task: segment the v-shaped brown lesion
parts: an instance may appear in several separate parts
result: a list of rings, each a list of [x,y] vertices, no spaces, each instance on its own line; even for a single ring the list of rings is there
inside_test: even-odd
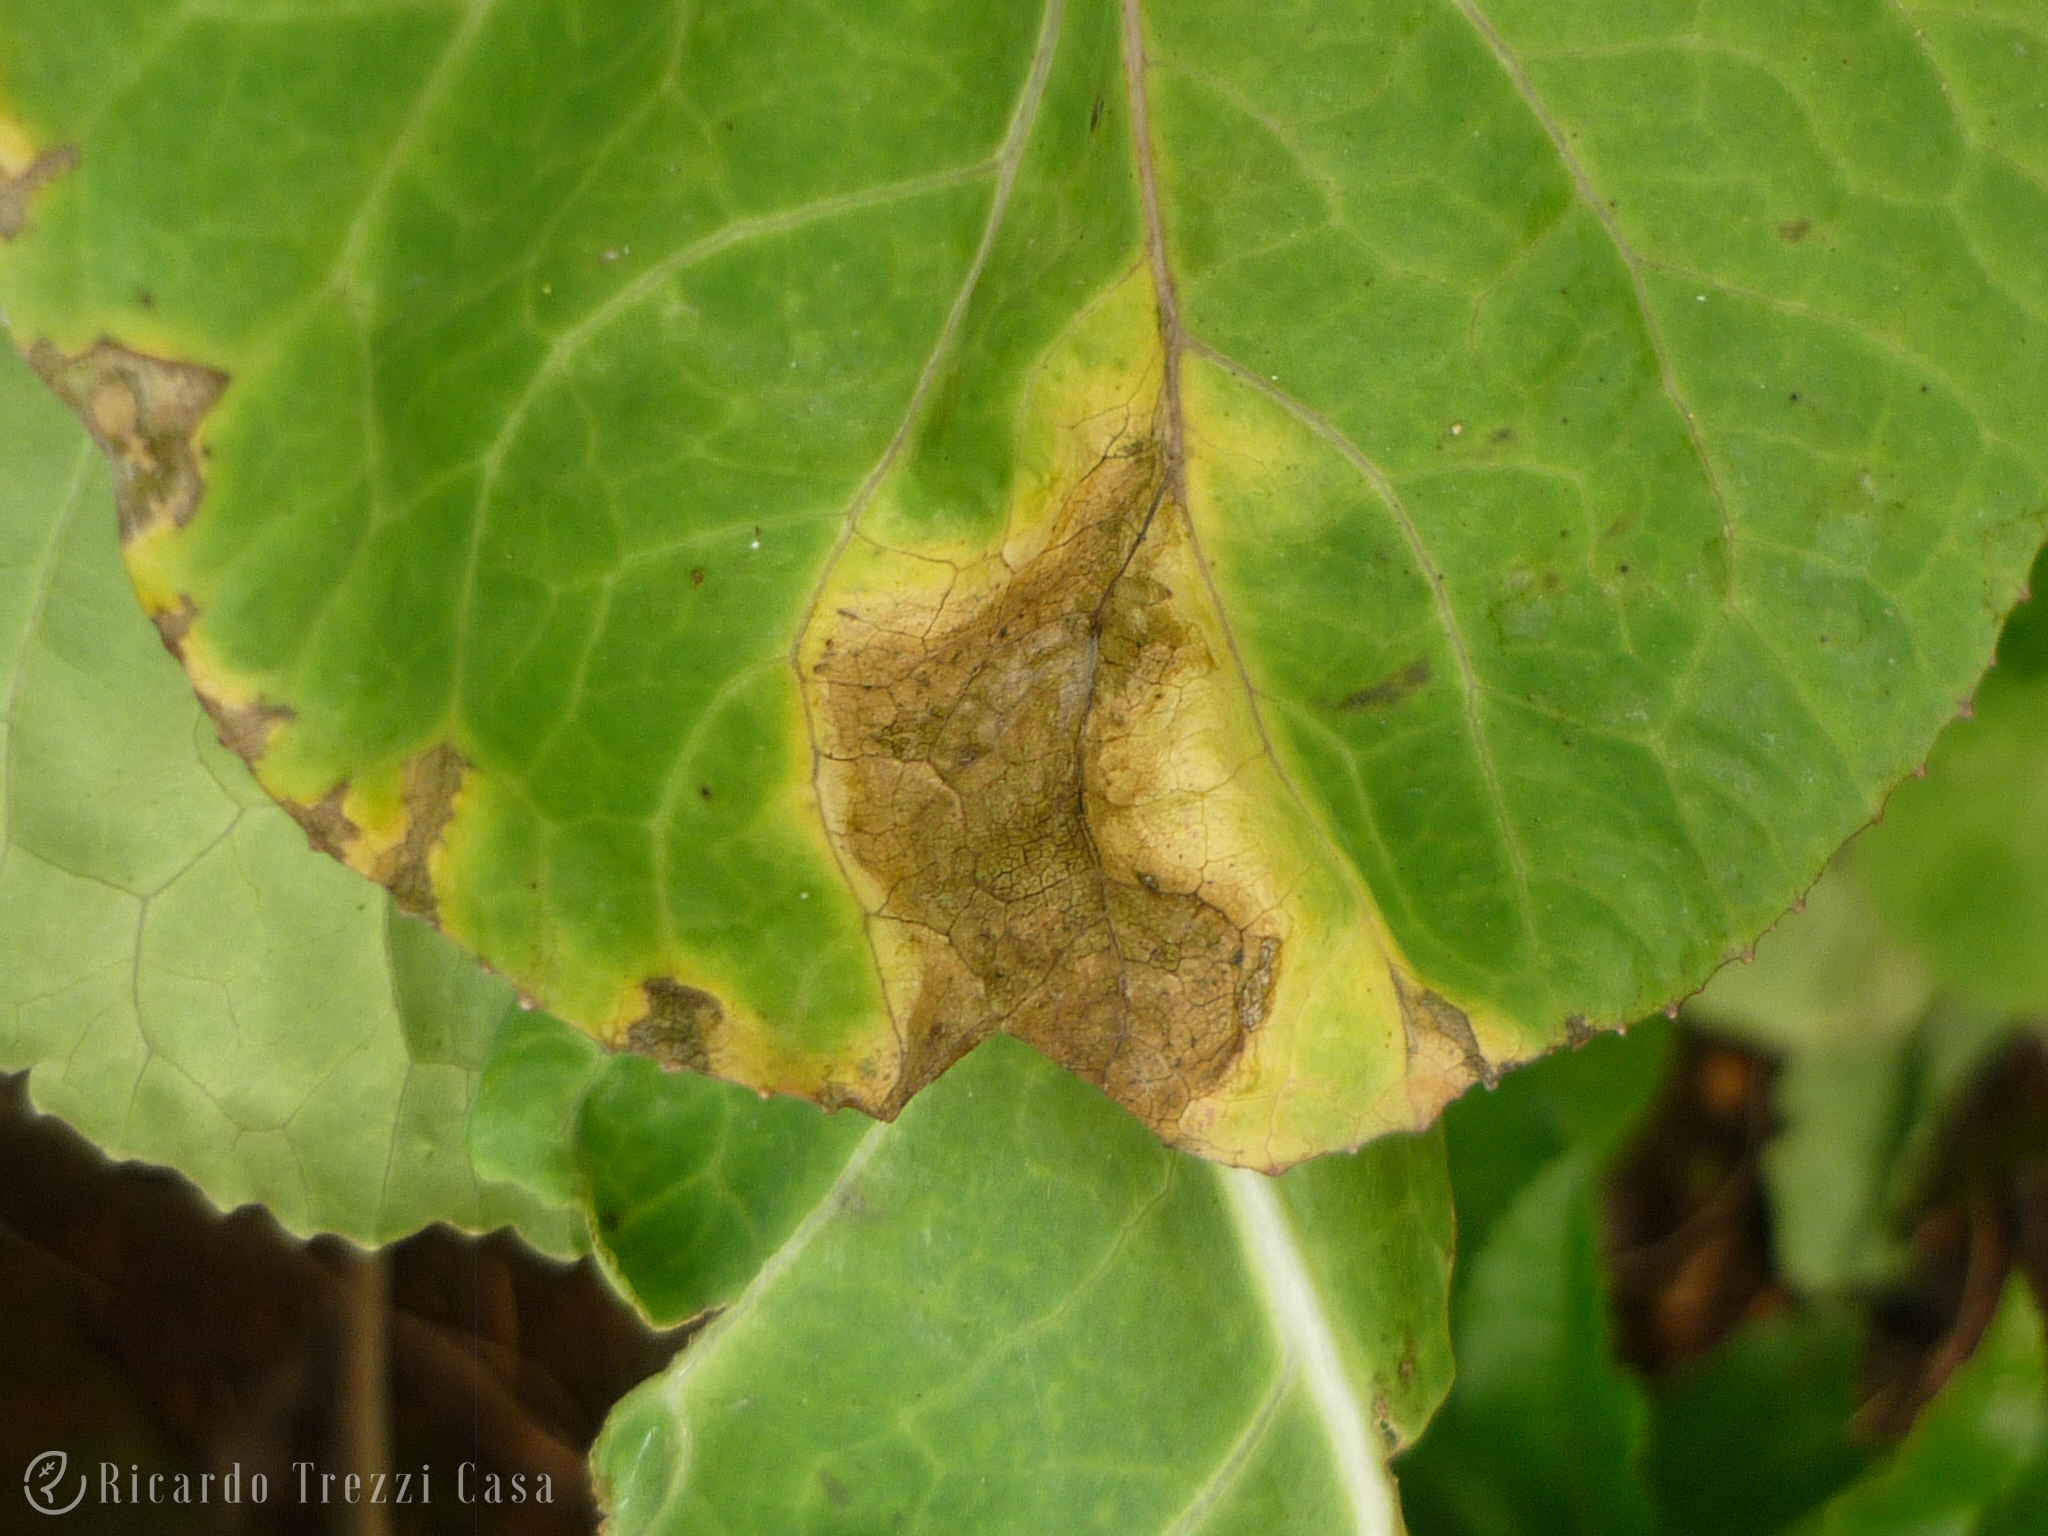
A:
[[[226,374],[203,365],[154,357],[104,339],[80,355],[68,355],[44,340],[31,348],[29,361],[48,387],[76,414],[107,458],[113,474],[119,530],[124,547],[150,535],[187,525],[196,513],[206,485],[196,439],[202,422],[228,386]]]
[[[871,590],[833,609],[808,651],[804,678],[817,727],[820,795],[833,840],[860,871],[892,953],[915,971],[897,982],[903,1062],[872,1108],[888,1114],[988,1034],[1010,1032],[1103,1088],[1153,1126],[1170,1130],[1189,1104],[1222,1084],[1271,1009],[1286,937],[1273,895],[1196,837],[1157,838],[1130,825],[1176,795],[1174,749],[1184,728],[1204,725],[1203,690],[1215,687],[1219,663],[1201,626],[1186,613],[1187,555],[1156,409],[1149,420],[1115,437],[1066,494],[1033,552],[1013,566],[999,558],[937,589]]]

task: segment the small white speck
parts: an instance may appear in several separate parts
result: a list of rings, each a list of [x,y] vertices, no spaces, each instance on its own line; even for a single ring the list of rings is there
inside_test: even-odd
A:
[[[1450,425],[1449,430],[1452,436],[1461,436],[1465,428],[1463,422],[1455,422]]]
[[[758,550],[762,547],[760,535],[760,530],[756,527],[753,537],[750,542],[749,549]]]
[[[608,263],[615,262],[620,259],[621,251],[617,248],[607,248],[600,255],[601,260]]]
[[[799,893],[799,899],[805,901],[809,900],[810,894],[808,891],[803,891]]]
[[[1704,303],[1707,302],[1707,297],[1704,293],[1696,296],[1698,302]]]

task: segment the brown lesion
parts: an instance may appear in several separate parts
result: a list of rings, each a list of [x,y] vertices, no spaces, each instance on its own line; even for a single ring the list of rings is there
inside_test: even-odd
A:
[[[724,1022],[724,1007],[714,995],[670,977],[652,977],[641,984],[646,1010],[619,1035],[616,1047],[649,1057],[670,1069],[684,1068],[705,1073],[711,1069],[708,1042]]]
[[[187,643],[198,614],[190,596],[183,597],[177,606],[157,611],[150,616],[167,651],[186,668],[198,700],[215,727],[216,736],[222,746],[253,766],[262,757],[274,732],[295,717],[289,708],[256,702],[238,703],[223,700],[192,677],[187,655]],[[287,806],[307,829],[316,846],[341,858],[340,845],[322,841],[306,818],[311,808]]]
[[[403,775],[404,832],[398,844],[381,859],[372,876],[388,887],[400,908],[432,923],[439,915],[429,864],[453,817],[455,801],[471,765],[455,748],[444,743],[434,746],[408,760]]]
[[[455,804],[471,765],[456,748],[440,742],[407,759],[400,773],[400,816],[395,837],[360,825],[350,812],[351,783],[343,778],[317,800],[307,803],[280,796],[277,803],[299,824],[314,849],[340,861],[388,889],[399,909],[438,927],[438,904],[431,871],[432,857],[453,818]]]
[[[348,859],[350,846],[359,835],[359,830],[343,809],[348,788],[345,782],[337,785],[318,800],[308,805],[281,799],[280,804],[306,834],[309,845],[315,850],[345,863]]]
[[[882,947],[909,976],[895,978],[901,1069],[870,1110],[889,1114],[979,1041],[1000,1030],[1023,1038],[1163,1131],[1227,1078],[1272,1008],[1286,937],[1272,895],[1254,891],[1210,841],[1196,800],[1174,838],[1150,837],[1148,820],[1178,796],[1175,753],[1208,719],[1199,695],[1220,686],[1218,659],[1190,609],[1187,536],[1157,431],[1122,433],[1067,492],[1035,552],[926,596],[904,590],[867,592],[831,611],[806,664],[826,824],[868,891]]]
[[[120,534],[124,546],[161,527],[184,527],[196,512],[204,490],[203,468],[195,441],[199,427],[228,384],[227,375],[201,365],[160,359],[103,340],[81,355],[68,356],[46,341],[36,343],[28,360],[48,386],[73,410],[106,456],[112,469]]]
[[[1439,1102],[1429,1107],[1429,1115],[1474,1083],[1490,1087],[1500,1079],[1501,1067],[1486,1057],[1466,1012],[1437,993],[1408,978],[1398,964],[1389,967],[1400,1011],[1406,1040],[1409,1081],[1416,1089],[1439,1096]]]
[[[1380,712],[1390,709],[1429,684],[1433,675],[1431,666],[1426,658],[1394,671],[1374,684],[1356,689],[1336,702],[1333,708],[1342,713]]]
[[[59,145],[37,154],[18,174],[11,175],[0,168],[0,240],[13,240],[23,233],[27,226],[29,208],[37,193],[51,181],[75,168],[78,161],[78,151],[74,145]]]
[[[81,420],[112,466],[120,539],[132,562],[144,541],[188,525],[206,491],[199,428],[227,386],[227,376],[205,366],[156,358],[104,340],[80,355],[68,356],[47,342],[37,343],[29,357],[38,374]],[[278,802],[305,831],[310,845],[388,887],[400,909],[434,923],[439,915],[429,863],[454,814],[454,803],[471,765],[453,746],[437,743],[409,758],[399,774],[403,820],[395,834],[369,835],[348,812],[352,784],[344,778],[311,802],[278,795]],[[194,652],[198,609],[189,595],[150,614],[166,649],[180,661],[223,746],[256,769],[265,757],[278,730],[294,721],[294,711],[252,695],[238,698]]]

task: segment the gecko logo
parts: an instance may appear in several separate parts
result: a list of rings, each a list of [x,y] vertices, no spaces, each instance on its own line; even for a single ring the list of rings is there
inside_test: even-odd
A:
[[[87,1478],[83,1475],[79,1476],[77,1488],[68,1502],[62,1502],[62,1483],[68,1464],[67,1454],[61,1451],[45,1451],[31,1460],[24,1474],[24,1494],[31,1507],[44,1515],[55,1516],[67,1514],[84,1499],[87,1489]]]

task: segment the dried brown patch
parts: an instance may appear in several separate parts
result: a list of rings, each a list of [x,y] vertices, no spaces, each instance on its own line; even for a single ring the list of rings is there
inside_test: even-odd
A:
[[[198,701],[213,723],[221,745],[253,766],[262,757],[275,730],[295,717],[289,708],[253,702],[236,704],[223,701],[190,675]],[[183,665],[186,661],[186,646],[198,611],[188,596],[177,607],[155,612],[150,616],[167,651]],[[316,846],[339,857],[337,846],[317,835],[308,820],[319,809],[286,804],[286,809],[305,825]]]
[[[185,643],[197,615],[196,606],[187,595],[176,608],[161,610],[151,616],[163,645],[172,656],[183,663]]]
[[[470,765],[454,748],[442,743],[412,758],[405,767],[402,798],[406,813],[405,832],[399,844],[385,858],[375,876],[389,887],[401,909],[432,922],[437,918],[437,905],[430,872],[430,860],[453,815],[453,804]]]
[[[1201,717],[1191,698],[1215,684],[1218,662],[1188,606],[1199,599],[1170,585],[1192,564],[1159,442],[1125,435],[1067,493],[1038,552],[1001,567],[998,580],[962,580],[936,599],[870,594],[834,613],[808,675],[826,822],[841,850],[881,895],[874,918],[915,974],[897,992],[903,1066],[879,1112],[890,1113],[979,1041],[998,1030],[1017,1035],[1163,1130],[1224,1080],[1271,1009],[1285,938],[1271,898],[1232,888],[1229,869],[1208,867],[1199,806],[1185,837],[1196,857],[1129,834],[1132,823],[1175,795],[1176,732]]]
[[[686,1068],[703,1073],[711,1070],[707,1041],[724,1021],[724,1008],[718,999],[709,993],[666,977],[650,978],[641,985],[648,1006],[645,1014],[626,1028],[617,1042],[620,1048],[650,1057],[667,1068]]]
[[[456,749],[442,743],[419,753],[404,765],[401,784],[402,826],[395,842],[383,843],[347,814],[351,783],[341,780],[317,801],[306,805],[283,797],[278,801],[306,833],[311,847],[344,863],[389,889],[399,909],[438,926],[438,906],[431,873],[431,859],[452,818],[454,803],[470,765]]]
[[[31,350],[30,362],[49,387],[74,411],[108,458],[113,471],[120,536],[125,545],[144,532],[163,526],[184,526],[196,512],[205,484],[193,436],[226,386],[228,376],[210,368],[151,357],[104,340],[77,357],[68,357],[44,341]]]
[[[314,850],[345,862],[349,845],[358,836],[358,830],[342,809],[348,788],[345,782],[337,785],[318,801],[308,806],[287,800],[279,802],[306,833],[309,844]]]
[[[217,738],[224,747],[252,765],[262,757],[275,730],[295,718],[293,711],[286,707],[261,704],[235,705],[222,702],[201,689],[195,688],[197,699],[214,724]]]
[[[41,188],[57,177],[74,169],[78,161],[78,152],[75,146],[63,145],[42,151],[20,174],[10,177],[0,170],[0,239],[11,240],[19,236],[26,227],[30,204]]]
[[[109,462],[115,488],[118,529],[124,548],[149,530],[186,525],[196,513],[205,485],[193,436],[227,384],[226,375],[204,367],[158,359],[103,341],[84,354],[70,358],[44,341],[31,349],[30,362],[44,382],[81,420]],[[290,708],[222,697],[208,681],[205,669],[192,667],[186,650],[198,613],[190,597],[150,615],[166,648],[184,667],[223,747],[253,765],[264,755],[274,731],[295,717]],[[287,806],[319,849],[336,853],[345,820],[321,807]]]
[[[1501,1069],[1487,1059],[1477,1039],[1468,1014],[1436,993],[1411,982],[1399,966],[1389,966],[1405,1031],[1410,1080],[1416,1082],[1444,1081],[1455,1085],[1454,1092],[1476,1083],[1490,1086],[1498,1080]]]

